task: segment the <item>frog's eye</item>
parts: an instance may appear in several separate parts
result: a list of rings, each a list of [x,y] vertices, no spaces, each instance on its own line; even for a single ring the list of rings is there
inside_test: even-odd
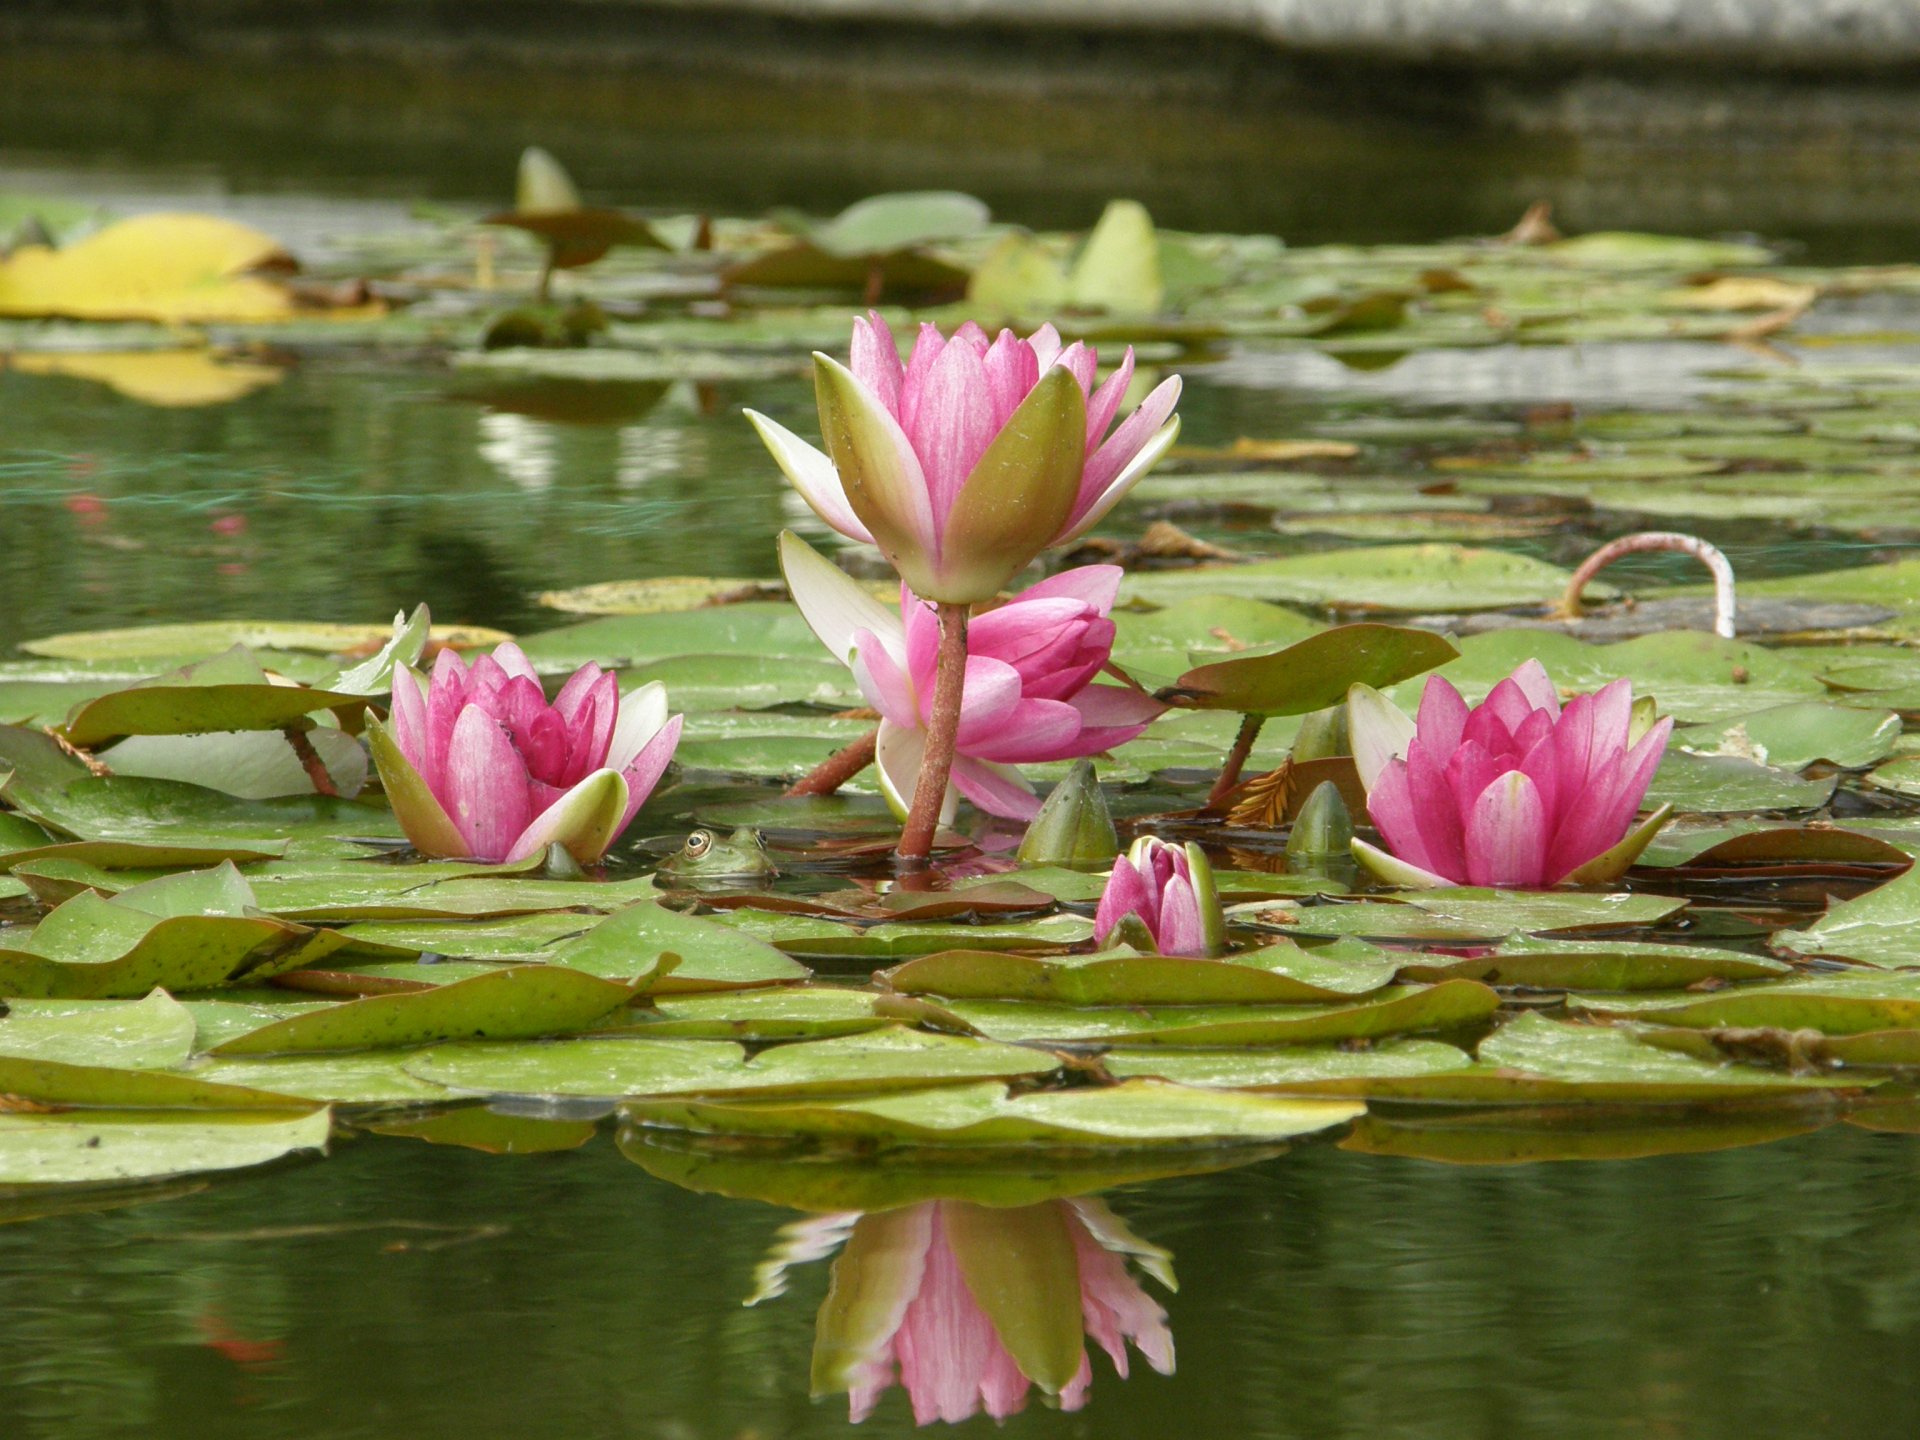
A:
[[[711,832],[704,830],[697,830],[688,836],[684,848],[688,857],[696,860],[706,855],[711,849],[714,843],[714,837]]]

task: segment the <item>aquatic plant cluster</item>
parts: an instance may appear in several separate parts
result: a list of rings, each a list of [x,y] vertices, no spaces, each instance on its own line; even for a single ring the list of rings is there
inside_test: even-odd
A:
[[[1145,375],[1187,336],[1155,277],[1113,304],[1116,256],[1158,254],[1142,211],[1118,207],[1079,248],[1009,232],[958,274],[981,316],[1027,317],[1014,329],[920,325],[904,352],[879,310],[855,318],[847,356],[814,356],[819,446],[764,412],[749,419],[798,495],[794,525],[851,543],[831,558],[793,532],[765,538],[785,589],[706,576],[640,583],[612,613],[538,635],[434,624],[424,606],[385,628],[240,622],[41,637],[6,671],[0,743],[0,1215],[321,1151],[341,1128],[505,1151],[585,1145],[609,1116],[622,1154],[663,1180],[805,1210],[760,1286],[771,1297],[792,1265],[832,1257],[811,1382],[864,1418],[896,1384],[920,1422],[1087,1403],[1095,1366],[1173,1368],[1172,1321],[1140,1277],[1172,1287],[1167,1258],[1092,1196],[1122,1181],[1236,1166],[1301,1143],[1474,1163],[1748,1144],[1838,1118],[1909,1129],[1920,1038],[1915,845],[1911,561],[1749,587],[1781,605],[1806,588],[1843,612],[1788,616],[1778,633],[1851,642],[1768,648],[1698,624],[1583,629],[1575,576],[1530,556],[1433,541],[1244,562],[1180,535],[1159,547],[1088,544],[1175,443],[1180,379]],[[876,241],[854,214],[730,263],[740,286],[837,276],[850,291],[940,272],[949,251]],[[1757,258],[1731,247],[1617,236],[1535,257],[1460,247],[1524,291],[1563,263],[1637,295]],[[684,262],[644,221],[586,207],[536,164],[535,185],[500,222],[542,237],[545,285],[619,242]],[[1302,343],[1355,345],[1385,326],[1377,295],[1275,321]],[[49,263],[91,295],[103,260],[79,244],[0,273],[0,302]],[[284,315],[296,296],[247,269],[213,293],[240,313]],[[987,304],[1022,276],[1051,306]],[[1136,339],[1103,374],[1094,340]]]

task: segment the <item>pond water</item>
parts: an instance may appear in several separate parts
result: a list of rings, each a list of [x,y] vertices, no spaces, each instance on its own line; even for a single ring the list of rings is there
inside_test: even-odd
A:
[[[1180,1363],[1164,1377],[1138,1358],[1125,1382],[1097,1357],[1090,1400],[1077,1415],[1031,1406],[1006,1426],[1013,1436],[1518,1437],[1908,1436],[1920,1430],[1920,1145],[1811,1111],[1744,1149],[1577,1162],[1515,1142],[1512,1164],[1460,1164],[1311,1143],[1243,1168],[1120,1187],[1106,1199],[1142,1239],[1173,1251],[1181,1288],[1164,1299]],[[0,1431],[19,1439],[541,1436],[738,1440],[850,1434],[842,1397],[809,1401],[809,1357],[829,1264],[796,1266],[787,1295],[742,1307],[789,1211],[680,1188],[632,1164],[607,1123],[554,1122],[553,1152],[504,1157],[392,1136],[346,1134],[329,1157],[111,1208],[20,1218],[0,1236]],[[1,642],[88,628],[235,616],[366,622],[428,597],[438,619],[533,631],[563,622],[537,594],[619,577],[775,575],[772,532],[807,520],[737,412],[749,404],[801,428],[813,404],[806,380],[593,384],[493,377],[404,352],[264,348],[230,401],[187,408],[145,403],[142,376],[0,372]],[[1409,510],[1449,481],[1443,461],[1528,436],[1570,444],[1569,424],[1706,413],[1750,359],[1719,341],[1595,341],[1412,354],[1383,369],[1313,351],[1223,354],[1189,367],[1183,441],[1201,451],[1246,436],[1357,440],[1358,465],[1340,473]],[[134,86],[90,121],[60,106],[36,139],[0,153],[0,188],[54,190],[138,208],[172,197],[260,218],[314,244],[403,222],[394,194],[454,154],[434,193],[478,203],[500,157],[441,134],[383,182],[342,160],[348,146],[275,149],[271,176],[235,159],[232,137],[201,143],[150,126],[155,91]],[[1753,580],[1897,557],[1914,530],[1710,510],[1689,520]],[[1351,545],[1366,533],[1306,522],[1337,507],[1302,490],[1292,526],[1188,503],[1174,466],[1102,532],[1124,538],[1165,513],[1204,540],[1282,555]],[[1881,296],[1825,306],[1803,335],[1867,339],[1796,352],[1797,371],[1920,357],[1912,299]],[[1472,207],[1406,157],[1387,168],[1414,191],[1390,226],[1351,238],[1436,239],[1530,198],[1506,184]],[[709,147],[697,153],[719,175],[700,191],[686,157],[617,197],[636,204],[792,202]],[[1496,536],[1504,548],[1570,566],[1636,511],[1573,506]],[[1193,230],[1249,225],[1219,185],[1195,197],[1171,182],[1152,199]],[[993,195],[1012,220],[1076,224],[1031,178]],[[894,184],[946,183],[936,147],[865,166]],[[1893,227],[1849,240],[1828,226],[1827,260],[1874,258],[1899,248]],[[76,166],[107,126],[123,135],[112,177]],[[863,1428],[891,1436],[914,1428],[897,1390]],[[1137,177],[1103,171],[1074,183],[1085,209]],[[1665,556],[1621,568],[1626,581],[1693,577]]]

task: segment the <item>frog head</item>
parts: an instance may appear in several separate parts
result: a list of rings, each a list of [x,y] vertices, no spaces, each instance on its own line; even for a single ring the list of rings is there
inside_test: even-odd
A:
[[[662,873],[682,881],[726,880],[735,881],[771,876],[775,870],[759,830],[743,826],[725,837],[712,830],[697,829],[688,836],[681,849],[664,860],[659,868]]]

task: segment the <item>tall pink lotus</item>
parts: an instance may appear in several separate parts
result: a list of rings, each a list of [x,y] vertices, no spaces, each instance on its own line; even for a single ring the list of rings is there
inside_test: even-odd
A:
[[[1035,1386],[1069,1411],[1085,1405],[1093,1375],[1082,1336],[1092,1336],[1124,1379],[1129,1372],[1129,1341],[1161,1374],[1172,1374],[1175,1354],[1165,1312],[1127,1270],[1127,1255],[1171,1289],[1170,1255],[1138,1238],[1099,1200],[1081,1198],[1003,1209],[947,1199],[861,1215],[838,1215],[802,1222],[788,1246],[791,1259],[817,1259],[845,1238],[818,1321],[813,1364],[814,1393],[848,1392],[852,1421],[864,1421],[895,1381],[906,1389],[917,1424],[957,1423],[983,1411],[999,1420],[1022,1410]],[[778,1293],[778,1276],[761,1293]]]
[[[1189,843],[1178,847],[1151,836],[1142,836],[1115,862],[1095,913],[1095,937],[1097,945],[1125,939],[1133,926],[1122,924],[1132,916],[1153,950],[1167,956],[1206,957],[1219,954],[1225,945],[1225,922],[1215,890],[1209,861],[1199,846]]]
[[[886,321],[874,313],[854,323],[849,366],[816,352],[816,389],[825,454],[761,413],[746,412],[791,483],[824,522],[849,538],[878,545],[911,591],[936,603],[971,603],[990,598],[1044,549],[1069,542],[1096,524],[1171,446],[1178,432],[1179,377],[1166,379],[1126,418],[1114,426],[1135,365],[1131,347],[1106,382],[1095,386],[1097,352],[1081,343],[1064,346],[1051,324],[1024,339],[1005,329],[992,339],[971,321],[945,339],[934,325],[923,323],[904,365]]]
[[[1467,884],[1535,889],[1568,880],[1593,884],[1621,876],[1651,841],[1672,808],[1663,807],[1636,827],[1634,819],[1661,760],[1673,722],[1664,718],[1637,736],[1630,681],[1621,679],[1561,706],[1550,677],[1537,660],[1530,660],[1497,685],[1482,704],[1469,708],[1455,687],[1439,676],[1429,677],[1413,722],[1370,688],[1356,685],[1348,700],[1356,765],[1368,792],[1368,810],[1391,855],[1355,839],[1354,854],[1386,879],[1417,885]]]
[[[518,646],[508,641],[467,666],[452,650],[441,650],[429,681],[402,665],[394,673],[390,729],[369,725],[374,760],[395,813],[414,848],[427,856],[516,862],[559,842],[581,864],[597,861],[624,830],[659,781],[676,748],[684,717],[669,714],[665,687],[653,681],[621,696],[615,675],[591,663],[574,672],[550,704],[531,664]]]
[[[968,629],[964,687],[952,774],[953,788],[989,814],[1029,821],[1041,803],[1031,785],[1014,766],[1099,754],[1137,736],[1165,707],[1140,690],[1092,682],[1108,663],[1116,627],[1108,617],[1123,573],[1115,566],[1088,566],[1066,571],[971,619]],[[852,670],[865,698],[882,716],[875,752],[883,788],[896,812],[905,814],[918,780],[935,677],[938,625],[933,610],[902,587],[900,613],[886,607],[790,531],[781,535],[781,563],[794,599],[817,636]],[[949,819],[956,799],[950,789],[945,808]]]

